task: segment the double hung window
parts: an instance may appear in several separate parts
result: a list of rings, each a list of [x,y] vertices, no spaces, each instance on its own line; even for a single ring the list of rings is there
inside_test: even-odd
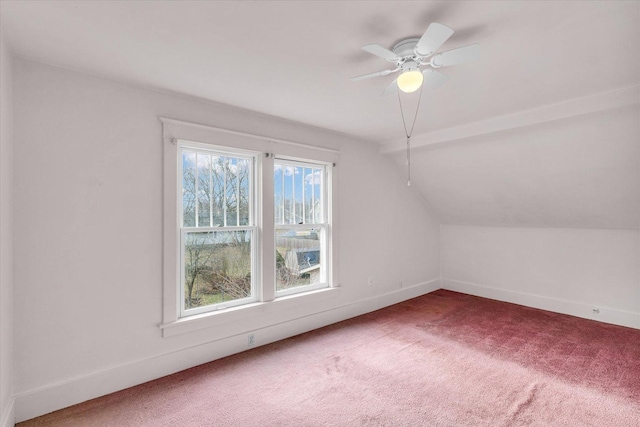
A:
[[[254,189],[255,157],[250,155],[206,149],[181,143],[179,154],[179,175],[181,179],[180,199],[178,199],[180,216],[180,316],[183,317],[204,312],[248,303],[256,300],[256,238]]]
[[[327,261],[327,237],[329,229],[326,199],[327,166],[322,164],[282,159],[276,159],[274,163],[274,204],[276,263],[276,295],[284,295],[328,286]]]
[[[337,284],[334,222],[337,150],[278,140],[161,117],[164,142],[163,322],[160,327],[165,337],[212,327],[219,327],[215,333],[220,338],[300,316],[297,307],[302,305],[307,315],[326,309],[326,304],[340,294]]]

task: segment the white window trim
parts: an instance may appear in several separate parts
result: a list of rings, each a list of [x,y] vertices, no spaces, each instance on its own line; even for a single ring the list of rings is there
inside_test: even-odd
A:
[[[321,259],[331,261],[330,252],[332,245],[330,244],[331,232],[330,228],[331,220],[331,194],[333,171],[329,169],[332,165],[332,163],[317,161],[310,161],[307,159],[301,159],[278,155],[275,158],[275,162],[290,163],[296,166],[300,166],[314,168],[323,167],[325,173],[323,177],[324,185],[322,189],[323,204],[321,214],[323,222],[319,223],[289,224],[275,224],[275,228],[290,229],[290,230],[311,228],[322,229],[326,237],[322,242],[321,251]],[[328,262],[323,274],[324,278],[320,283],[297,287],[280,291],[276,291],[276,297],[280,297],[330,287],[331,278],[329,273],[332,263]]]
[[[275,311],[291,309],[303,305],[309,308],[309,314],[313,314],[317,302],[330,298],[336,298],[339,293],[337,271],[337,218],[335,214],[337,206],[336,167],[329,175],[333,178],[327,184],[327,204],[328,236],[327,240],[328,288],[290,295],[275,296],[275,231],[273,201],[273,180],[274,152],[280,158],[308,160],[318,163],[336,164],[340,152],[336,150],[250,134],[160,117],[163,129],[164,169],[163,233],[163,321],[159,326],[165,337],[229,323],[239,319],[245,319]],[[180,282],[180,235],[177,186],[181,186],[178,173],[178,140],[187,141],[189,145],[218,149],[223,151],[257,153],[254,179],[257,205],[255,226],[259,229],[260,245],[257,255],[256,270],[261,282],[273,283],[274,286],[257,286],[257,302],[215,311],[180,318],[180,305],[176,288]]]
[[[251,261],[252,293],[250,297],[220,303],[210,306],[186,309],[183,299],[178,298],[180,318],[228,308],[240,305],[244,305],[258,301],[256,278],[259,277],[258,270],[259,265],[257,255],[260,242],[259,231],[255,223],[258,216],[255,211],[256,207],[256,166],[260,153],[243,150],[232,150],[227,147],[222,147],[196,143],[189,141],[177,140],[177,157],[181,158],[180,151],[184,149],[197,154],[226,156],[240,158],[250,161],[251,165],[249,190],[252,194],[249,206],[249,225],[243,226],[205,227],[198,226],[192,227],[180,227],[183,222],[183,208],[178,210],[179,248],[178,254],[179,260],[179,295],[184,295],[185,278],[182,273],[184,269],[184,256],[183,251],[185,234],[189,232],[220,232],[238,230],[251,230]],[[177,188],[176,203],[180,206],[180,195],[182,191],[182,179],[183,173],[182,162],[178,159]],[[198,218],[196,203],[196,222]]]

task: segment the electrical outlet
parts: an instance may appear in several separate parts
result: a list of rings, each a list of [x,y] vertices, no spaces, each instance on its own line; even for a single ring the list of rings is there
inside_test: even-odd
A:
[[[368,277],[368,286],[373,286],[373,279],[370,277]]]
[[[254,346],[255,344],[255,334],[252,333],[248,335],[247,340],[247,347],[249,348]]]
[[[599,314],[600,312],[600,311],[599,307],[594,306],[592,309],[592,312],[595,314]]]

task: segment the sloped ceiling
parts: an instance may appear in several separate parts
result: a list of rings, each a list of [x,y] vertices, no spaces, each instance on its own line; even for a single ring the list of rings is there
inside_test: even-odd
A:
[[[450,78],[444,87],[424,94],[414,133],[417,146],[413,154],[413,185],[444,223],[506,226],[640,228],[640,135],[638,109],[640,102],[640,1],[483,1],[467,2],[363,1],[357,2],[217,1],[143,2],[23,1],[1,0],[0,7],[2,30],[16,56],[156,89],[167,90],[328,129],[379,145],[383,154],[396,158],[400,173],[404,173],[402,127],[397,98],[379,96],[393,76],[353,83],[349,77],[387,68],[386,62],[359,49],[370,42],[389,47],[405,37],[421,35],[430,22],[439,22],[457,30],[442,50],[477,42],[483,48],[480,61],[442,69]],[[632,96],[625,102],[579,112],[580,98],[631,88]],[[536,109],[553,114],[531,114],[537,120],[518,122],[513,126],[494,126],[497,117]],[[571,115],[563,114],[563,102],[574,99]]]
[[[444,143],[419,147],[412,152],[412,169],[411,180],[443,223],[452,224],[498,226],[598,228],[640,229],[640,110],[637,105],[578,116]],[[405,168],[405,154],[399,151],[393,154],[400,168]]]

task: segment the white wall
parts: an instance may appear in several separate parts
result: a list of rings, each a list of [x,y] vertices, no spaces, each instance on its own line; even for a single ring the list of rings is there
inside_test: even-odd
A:
[[[12,388],[13,378],[13,287],[13,218],[12,214],[13,200],[12,196],[13,164],[12,69],[12,59],[1,33],[0,34],[0,426],[5,427],[13,424],[13,392]]]
[[[632,105],[465,139],[420,150],[413,156],[416,183],[441,220],[441,252],[443,287],[468,293],[613,323],[640,328],[640,119],[639,99]],[[599,307],[600,314],[593,314],[593,306]]]
[[[390,160],[379,155],[377,147],[322,130],[185,97],[130,87],[95,77],[21,60],[14,60],[15,126],[15,289],[14,301],[16,418],[22,420],[247,348],[245,335],[230,336],[222,327],[162,339],[158,326],[162,320],[162,133],[158,115],[341,150],[339,164],[338,221],[340,297],[323,303],[323,312],[305,318],[305,306],[284,314],[289,319],[281,325],[260,329],[264,319],[251,319],[243,326],[257,330],[256,339],[260,345],[439,288],[439,226],[420,199],[406,188]],[[367,285],[367,277],[373,277],[374,286]]]
[[[441,230],[441,245],[443,288],[467,293],[631,327],[640,328],[640,230],[521,228],[442,225]],[[592,307],[598,307],[600,312],[595,314]]]

